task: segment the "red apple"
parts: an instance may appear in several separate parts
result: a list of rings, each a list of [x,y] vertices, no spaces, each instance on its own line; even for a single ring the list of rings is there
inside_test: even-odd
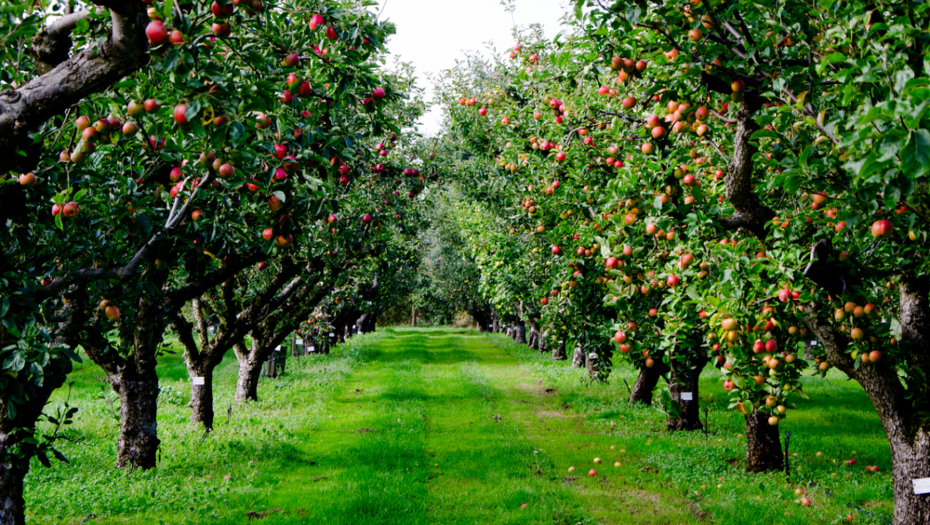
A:
[[[185,114],[187,108],[186,104],[179,104],[174,107],[173,116],[174,120],[178,125],[184,126],[189,124]]]
[[[62,209],[62,213],[64,217],[71,218],[78,216],[80,210],[78,204],[72,201],[64,205]]]
[[[34,174],[35,173],[29,173],[21,174],[18,179],[21,186],[28,187],[32,187],[36,185],[37,179]]]
[[[283,67],[288,68],[292,68],[298,66],[300,61],[299,55],[296,53],[289,53],[283,58],[281,63]]]
[[[231,29],[229,25],[225,22],[214,22],[211,27],[213,33],[216,37],[223,38],[228,38],[231,34]]]
[[[871,233],[874,238],[879,238],[883,237],[890,236],[892,232],[892,223],[888,220],[879,220],[874,222],[871,228]]]
[[[214,0],[211,5],[211,11],[215,18],[225,18],[231,16],[233,13],[233,4],[229,2],[225,4],[227,5],[221,6]]]
[[[120,313],[118,307],[111,305],[105,306],[104,313],[109,321],[115,321],[120,319]]]
[[[163,22],[159,20],[152,20],[146,27],[145,32],[151,46],[157,46],[162,44],[168,40],[168,34]]]

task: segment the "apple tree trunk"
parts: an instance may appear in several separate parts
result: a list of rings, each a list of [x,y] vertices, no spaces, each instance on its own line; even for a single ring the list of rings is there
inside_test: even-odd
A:
[[[558,341],[552,345],[552,352],[551,356],[552,360],[561,361],[566,360],[567,358],[564,341]]]
[[[685,430],[699,430],[703,428],[700,418],[699,395],[699,379],[703,366],[691,368],[681,364],[677,364],[671,367],[669,378],[669,390],[673,402],[677,403],[678,409],[677,417],[670,417],[668,421],[668,429],[672,431]],[[683,394],[690,394],[690,399],[683,399]],[[701,364],[707,364],[703,360]]]
[[[754,411],[750,414],[745,415],[745,424],[747,440],[747,456],[746,471],[753,473],[782,470],[784,465],[784,455],[779,440],[779,429],[777,425],[768,424],[769,414]]]
[[[587,360],[585,354],[582,349],[580,345],[576,345],[573,353],[572,362],[572,367],[577,368],[585,368]]]
[[[906,431],[889,440],[892,454],[893,466],[894,515],[893,520],[894,525],[914,525],[930,523],[930,494],[916,495],[911,481],[915,479],[930,478],[930,427],[926,425],[908,437]]]
[[[121,405],[120,433],[118,438],[117,463],[118,468],[130,466],[135,468],[148,469],[156,466],[157,452],[160,442],[157,436],[157,402],[159,387],[153,359],[150,366],[146,366],[141,374],[121,374],[115,377],[110,377],[111,384],[119,396]]]
[[[23,482],[29,468],[29,461],[18,458],[7,462],[7,466],[0,468],[0,525],[25,525],[25,503],[23,495]],[[9,458],[10,450],[13,446],[19,444],[15,436],[6,433],[0,435],[0,453],[5,458]]]
[[[598,373],[598,362],[599,360],[597,354],[593,352],[583,352],[585,359],[585,365],[588,375],[592,379],[597,379],[599,374]]]
[[[214,371],[213,367],[209,362],[196,367],[188,366],[189,377],[192,385],[189,405],[192,410],[190,419],[191,423],[201,423],[206,430],[212,430],[214,421],[213,386],[213,377]]]
[[[236,401],[258,401],[257,393],[262,367],[262,362],[249,358],[239,359],[239,366],[235,396]]]
[[[631,392],[629,402],[632,404],[638,404],[651,405],[653,401],[653,397],[654,391],[660,379],[667,371],[667,367],[662,360],[657,359],[653,367],[641,367],[637,380],[634,385]]]

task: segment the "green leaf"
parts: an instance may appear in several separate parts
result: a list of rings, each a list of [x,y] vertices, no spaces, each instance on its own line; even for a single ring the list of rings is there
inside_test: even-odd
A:
[[[198,119],[198,116],[202,108],[202,105],[200,101],[195,99],[187,104],[185,110],[184,114],[188,122],[193,122]]]
[[[747,414],[752,414],[753,412],[753,406],[751,402],[752,401],[746,400],[744,401],[743,402],[743,407]]]
[[[798,160],[801,166],[807,169],[808,165],[808,158],[811,152],[812,148],[811,146],[807,146],[802,153]]]
[[[245,144],[246,140],[246,134],[244,126],[239,122],[233,122],[229,127],[229,132],[231,144],[234,148],[238,148]]]
[[[762,138],[779,138],[779,135],[775,132],[763,129],[755,132],[751,135],[750,140],[758,140]]]
[[[923,129],[917,129],[911,131],[907,142],[901,152],[902,166],[903,171],[911,173],[916,177],[920,177],[926,174],[930,165],[930,131]]]
[[[821,66],[820,68],[822,72],[823,68],[829,65],[846,60],[846,56],[840,53],[832,53],[832,54],[825,56],[821,62]]]
[[[275,197],[279,199],[282,203],[286,202],[286,195],[281,191],[276,191],[272,193]]]
[[[3,297],[0,301],[0,317],[6,316],[5,315],[9,309],[10,305],[10,302],[8,297]]]
[[[165,21],[170,26],[172,21],[173,7],[173,0],[165,0],[163,8],[163,12]]]
[[[21,352],[15,352],[4,361],[3,369],[8,370],[6,369],[16,372],[22,370],[25,365],[25,360]]]

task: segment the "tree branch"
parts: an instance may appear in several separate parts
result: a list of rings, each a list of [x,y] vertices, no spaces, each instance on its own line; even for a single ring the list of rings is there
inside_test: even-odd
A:
[[[103,91],[122,78],[138,70],[146,64],[148,58],[146,53],[147,45],[144,32],[138,21],[144,19],[145,3],[110,0],[96,0],[96,4],[111,8],[112,29],[109,40],[101,46],[91,47],[75,54],[46,73],[29,81],[20,88],[0,93],[0,150],[9,153],[0,157],[0,171],[16,170],[25,171],[36,166],[38,159],[33,156],[26,159],[14,153],[30,146],[32,140],[28,135],[38,126],[89,95]]]
[[[92,12],[89,10],[83,10],[62,16],[47,26],[42,28],[33,38],[31,47],[27,50],[28,54],[33,57],[36,62],[36,69],[42,74],[49,72],[57,65],[67,60],[73,44],[70,35],[77,25],[78,21],[85,19]]]
[[[759,239],[766,239],[766,224],[776,216],[775,212],[761,203],[757,195],[752,191],[753,155],[755,149],[750,142],[750,137],[757,127],[744,100],[737,116],[737,124],[734,139],[734,149],[725,178],[726,194],[727,201],[733,206],[735,213],[729,218],[720,220],[726,229],[745,228]]]

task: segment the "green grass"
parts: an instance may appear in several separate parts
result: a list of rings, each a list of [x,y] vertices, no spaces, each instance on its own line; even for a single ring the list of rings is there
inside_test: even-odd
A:
[[[47,469],[35,464],[27,480],[28,523],[158,523],[367,524],[518,524],[840,523],[851,502],[882,516],[890,514],[889,452],[874,411],[860,388],[835,376],[805,386],[812,398],[790,412],[781,429],[792,431],[793,473],[789,484],[782,475],[744,475],[741,416],[729,411],[715,371],[709,370],[701,386],[704,405],[710,407],[710,433],[665,433],[663,414],[650,407],[628,407],[623,377],[632,383],[632,370],[619,370],[606,385],[586,381],[583,373],[499,337],[452,329],[391,329],[354,338],[325,356],[289,360],[286,376],[261,383],[259,404],[233,404],[236,363],[231,355],[216,372],[217,429],[208,436],[189,422],[187,373],[179,356],[167,355],[158,366],[163,390],[159,408],[160,464],[149,472],[114,469],[118,403],[95,366],[84,364],[74,372],[70,403],[81,409],[61,448],[71,462]],[[801,508],[794,491],[804,480],[819,484],[808,491],[815,505]],[[865,464],[879,464],[883,474],[865,475]],[[854,453],[859,463],[851,470],[840,463]],[[854,511],[857,523],[878,522]],[[57,394],[51,410],[69,394],[65,389]]]

